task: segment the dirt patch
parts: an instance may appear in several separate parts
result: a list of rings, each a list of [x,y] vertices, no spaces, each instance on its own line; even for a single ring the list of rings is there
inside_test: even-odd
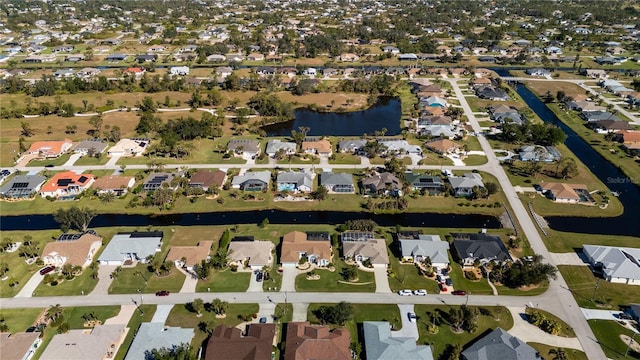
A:
[[[276,231],[273,231],[269,232],[269,234],[272,238],[273,237],[277,236],[278,232]]]
[[[631,350],[635,352],[640,353],[640,343],[634,339],[631,343],[630,345],[630,341],[631,339],[629,336],[622,334],[621,333],[620,338],[624,343],[625,344],[630,347]]]
[[[538,288],[540,285],[541,284],[537,284],[535,285],[523,286],[518,288],[518,290],[525,292],[528,291]]]

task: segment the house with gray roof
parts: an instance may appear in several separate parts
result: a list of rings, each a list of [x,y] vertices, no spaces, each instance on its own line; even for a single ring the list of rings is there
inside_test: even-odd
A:
[[[263,191],[267,190],[269,185],[271,181],[271,171],[266,171],[251,172],[247,172],[244,174],[235,176],[232,181],[232,188],[239,189],[246,191]]]
[[[453,138],[456,134],[453,129],[451,125],[426,125],[421,129],[421,133],[427,135],[431,135],[432,137],[449,138]]]
[[[409,144],[406,140],[383,140],[379,142],[387,147],[387,152],[396,151],[400,155],[414,154],[421,155],[422,153],[422,148],[418,145],[413,145]]]
[[[473,196],[473,188],[477,186],[478,187],[484,188],[481,175],[477,173],[465,173],[462,177],[454,176],[450,176],[448,179],[454,191],[454,195],[457,197],[469,197]]]
[[[167,184],[169,188],[173,189],[177,188],[177,185],[172,187],[171,184],[173,180],[178,177],[182,174],[158,172],[160,173],[153,173],[149,174],[145,180],[144,179],[142,190],[145,191],[154,191],[158,189],[163,187],[163,184]]]
[[[348,152],[352,153],[357,154],[361,153],[363,149],[367,142],[365,139],[353,139],[351,140],[344,140],[339,142],[338,145],[338,150],[343,153]]]
[[[355,189],[352,174],[344,173],[323,172],[320,176],[320,185],[325,187],[331,193],[354,193]]]
[[[128,263],[138,262],[145,263],[148,256],[152,256],[161,251],[162,240],[163,236],[163,232],[134,232],[132,233],[119,233],[113,236],[98,259],[98,262],[102,265],[116,265],[121,266]]]
[[[90,153],[96,154],[103,153],[106,149],[108,144],[99,140],[95,139],[87,140],[82,141],[75,146],[73,150],[74,152],[79,154],[86,155]]]
[[[398,236],[398,240],[401,252],[402,259],[405,261],[413,261],[419,263],[424,262],[428,257],[430,260],[433,267],[440,268],[448,268],[449,264],[449,260],[448,251],[450,247],[449,243],[441,239],[439,235],[432,235],[414,234],[400,233]]]
[[[552,162],[560,160],[561,156],[560,152],[556,148],[552,146],[529,145],[521,148],[520,152],[518,154],[520,161],[529,161],[548,162]]]
[[[499,88],[495,87],[491,85],[481,86],[476,89],[476,94],[479,98],[492,100],[497,101],[506,101],[510,99],[509,95]]]
[[[312,191],[314,174],[308,171],[300,172],[289,171],[287,172],[282,172],[278,173],[276,181],[278,191],[285,191],[302,192],[306,193]]]
[[[433,176],[425,174],[407,173],[405,176],[410,185],[412,186],[413,190],[417,190],[430,195],[437,195],[445,193],[445,187],[444,182],[442,178],[438,176]]]
[[[516,112],[512,113],[504,113],[494,114],[493,116],[495,121],[502,124],[503,123],[513,123],[519,125],[523,125],[526,121],[527,123],[527,118],[521,114]]]
[[[410,360],[433,360],[433,355],[430,346],[426,345],[417,345],[415,338],[405,337],[396,337],[392,336],[391,329],[389,322],[384,321],[364,321],[363,325],[365,352],[367,360],[393,360],[397,359]]]
[[[103,359],[114,358],[127,332],[125,326],[121,324],[119,325],[98,325],[91,329],[75,329],[63,334],[57,334],[51,340],[40,357],[40,359],[47,360],[57,360],[61,359],[70,360]]]
[[[602,275],[604,279],[610,282],[635,285],[640,285],[640,248],[627,248],[591,245],[583,245],[583,251],[593,268],[596,274]]]
[[[184,344],[190,344],[194,334],[194,328],[169,327],[159,322],[146,322],[141,324],[137,331],[134,339],[126,355],[125,360],[145,360],[149,359],[149,352],[154,349],[166,348],[170,348]]]
[[[610,120],[621,121],[621,119],[612,113],[611,113],[607,111],[583,111],[580,115],[584,120],[590,123],[592,122],[604,120]]]
[[[276,153],[281,150],[283,151],[285,155],[291,155],[296,153],[297,146],[295,142],[284,142],[278,139],[268,140],[265,152],[269,157],[275,157]]]
[[[73,76],[75,72],[73,69],[60,69],[56,71],[55,71],[53,75],[54,77],[59,78],[67,78]]]
[[[496,359],[505,360],[538,360],[542,358],[536,350],[521,340],[511,335],[501,328],[496,328],[495,330],[480,339],[462,352],[462,360],[492,360]]]
[[[13,199],[24,198],[30,198],[36,193],[38,193],[41,187],[47,179],[43,176],[37,175],[17,175],[5,183],[0,189],[0,196]]]
[[[458,257],[461,261],[463,266],[471,266],[477,261],[483,263],[487,263],[493,261],[503,262],[512,260],[511,256],[499,236],[480,233],[453,233],[453,245]]]
[[[240,156],[244,158],[249,157],[254,157],[260,154],[260,144],[257,140],[241,139],[228,141],[227,150],[233,152],[234,155]]]

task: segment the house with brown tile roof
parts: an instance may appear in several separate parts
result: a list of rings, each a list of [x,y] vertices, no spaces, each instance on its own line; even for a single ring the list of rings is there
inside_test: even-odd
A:
[[[487,78],[483,77],[475,77],[477,78],[473,78],[471,82],[472,86],[477,87],[487,85],[491,85],[491,80]]]
[[[63,234],[54,242],[50,242],[45,245],[41,257],[45,264],[60,267],[66,264],[84,267],[90,265],[97,251],[102,245],[102,238],[92,231],[81,234]]]
[[[185,266],[189,269],[192,269],[195,264],[200,264],[202,260],[206,260],[210,253],[214,241],[201,241],[195,246],[172,246],[167,255],[166,260],[176,262],[176,266]],[[182,262],[183,258],[186,260],[184,264]]]
[[[273,261],[272,253],[275,245],[270,241],[230,241],[228,249],[228,256],[231,263],[235,263],[239,266],[247,266],[256,269],[261,269],[262,267],[271,265]]]
[[[331,332],[328,326],[314,325],[310,325],[309,322],[289,322],[287,325],[287,333],[284,360],[305,360],[312,359],[335,360],[351,360],[350,342],[351,342],[349,330],[343,329],[336,329]]]
[[[55,158],[60,156],[65,153],[71,148],[73,144],[71,140],[66,139],[61,141],[38,141],[33,143],[27,151],[26,154],[36,155],[41,158]]]
[[[273,342],[275,334],[275,324],[250,324],[245,336],[241,330],[235,327],[227,327],[223,325],[216,327],[207,344],[207,350],[205,354],[204,360],[272,360]]]
[[[309,240],[306,232],[294,231],[284,235],[283,237],[281,255],[281,264],[297,264],[302,257],[306,256],[309,262],[322,266],[326,266],[331,262],[332,254],[332,247],[329,239]]]
[[[460,148],[458,144],[451,140],[447,139],[440,139],[438,140],[431,141],[426,144],[426,147],[440,154],[449,154],[458,152]]]
[[[582,199],[578,192],[584,192],[588,191],[587,185],[581,184],[574,184],[562,183],[546,182],[542,181],[540,185],[544,193],[552,200],[556,202],[569,203],[576,203],[587,200]]]
[[[0,335],[0,352],[3,360],[21,360],[30,359],[34,354],[38,346],[41,342],[40,336],[41,332],[22,332],[13,334],[5,332],[1,332]]]
[[[129,188],[133,187],[135,184],[135,177],[129,176],[123,176],[111,175],[101,177],[95,180],[93,187],[97,192],[99,194],[109,193],[113,193],[119,196],[126,194]]]
[[[87,189],[94,183],[95,179],[94,175],[90,174],[77,174],[71,171],[65,171],[67,172],[56,173],[40,190],[41,197],[45,197],[49,196],[54,198],[78,195]]]
[[[190,187],[202,188],[203,190],[207,191],[211,188],[221,188],[223,185],[226,178],[226,172],[219,170],[214,172],[206,170],[201,170],[192,175],[189,182]]]
[[[324,156],[330,156],[332,152],[332,146],[330,141],[326,139],[319,139],[321,140],[305,141],[302,142],[302,151],[303,151],[309,154]]]

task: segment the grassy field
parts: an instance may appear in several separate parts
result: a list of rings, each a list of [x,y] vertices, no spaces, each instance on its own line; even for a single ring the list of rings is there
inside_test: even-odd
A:
[[[199,280],[196,289],[197,292],[244,292],[248,290],[251,274],[251,272],[233,272],[228,269],[221,271],[212,270],[208,280]]]
[[[556,360],[557,358],[555,354],[552,350],[558,350],[558,348],[552,347],[548,345],[539,343],[526,343],[536,349],[541,355],[543,360]],[[568,348],[564,348],[566,356],[566,360],[588,360],[587,356],[584,352],[577,350]]]
[[[621,306],[625,306],[631,303],[636,303],[640,302],[640,289],[636,286],[611,283],[602,279],[598,280],[587,266],[557,266],[566,281],[577,302],[580,307],[589,308],[603,308],[619,310]],[[594,297],[594,290],[597,283],[598,287]]]
[[[470,166],[476,166],[486,164],[488,160],[486,156],[482,155],[467,155],[469,156],[465,157],[463,161],[464,161],[465,165]]]
[[[550,229],[546,229],[547,235],[540,234],[547,248],[551,252],[572,252],[577,249],[581,249],[584,244],[612,246],[629,247],[636,247],[640,240],[638,237],[626,236],[614,236],[593,234],[589,234],[588,243],[585,239],[585,235],[581,233],[573,233],[561,232]]]
[[[459,290],[463,290],[471,294],[476,295],[492,295],[493,292],[486,278],[483,278],[477,281],[467,280],[464,276],[462,269],[460,265],[454,262],[450,260],[450,265],[451,269],[450,273],[449,273],[454,285],[454,289]]]
[[[178,292],[181,288],[185,279],[185,275],[176,269],[173,269],[169,275],[159,277],[153,273],[149,272],[145,264],[139,264],[133,268],[123,268],[109,288],[109,294],[125,294],[136,293],[138,289],[142,293],[154,293],[161,290],[167,290],[171,292]]]
[[[430,279],[420,275],[417,268],[414,264],[401,264],[395,256],[390,256],[390,266],[393,274],[388,279],[390,288],[394,292],[404,289],[416,290],[421,289],[426,289],[428,294],[439,293],[438,283],[434,279]]]
[[[447,320],[447,314],[452,307],[444,305],[415,305],[415,312],[418,318],[419,344],[431,344],[435,360],[441,357],[447,347],[451,344],[457,344],[464,345],[481,336],[487,331],[493,330],[497,327],[507,330],[513,327],[513,320],[509,311],[503,307],[483,307],[486,315],[480,315],[478,319],[478,329],[473,333],[464,332],[459,334],[453,332]],[[443,322],[438,328],[437,334],[430,334],[427,330],[427,325],[432,324],[427,313],[442,314]]]
[[[334,153],[335,159],[329,159],[329,163],[331,164],[335,164],[356,165],[361,164],[361,161],[360,157],[349,153]]]
[[[124,360],[127,352],[130,346],[133,341],[134,335],[137,331],[139,327],[142,322],[149,322],[151,321],[156,310],[156,305],[149,305],[145,304],[140,306],[142,313],[136,311],[130,319],[127,326],[129,330],[114,360]]]
[[[550,320],[556,321],[559,325],[560,328],[557,336],[573,338],[576,337],[575,333],[571,327],[565,322],[561,319],[553,314],[543,310],[539,309],[535,309],[528,307],[525,309],[526,314],[531,314],[532,312],[536,312],[543,315],[545,319]]]
[[[606,355],[610,359],[640,359],[640,353],[629,350],[628,357],[624,355],[627,350],[628,343],[623,342],[619,335],[623,334],[630,337],[634,334],[632,331],[620,325],[616,321],[600,320],[589,320],[588,322]],[[637,336],[635,341],[638,341]]]
[[[96,286],[99,280],[91,278],[91,269],[85,269],[80,275],[71,280],[65,280],[54,286],[42,283],[40,283],[34,292],[36,296],[54,296],[77,295],[88,295]]]
[[[42,313],[44,309],[38,308],[25,308],[23,309],[0,309],[0,318],[4,319],[4,321],[9,328],[9,332],[14,333],[20,332],[24,332],[28,328],[33,325],[38,318],[38,316]]]
[[[347,266],[342,259],[334,258],[333,263],[335,267],[335,271],[331,271],[324,269],[317,269],[316,272],[321,278],[317,280],[306,280],[306,274],[301,274],[296,277],[295,283],[296,291],[305,292],[374,292],[376,287],[373,272],[358,270],[358,282],[347,282],[341,277],[340,272],[342,268]]]

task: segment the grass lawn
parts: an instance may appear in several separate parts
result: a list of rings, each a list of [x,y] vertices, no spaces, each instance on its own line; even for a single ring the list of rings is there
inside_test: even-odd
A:
[[[143,312],[141,315],[139,311],[134,312],[134,313],[130,319],[127,326],[129,330],[114,360],[124,360],[127,352],[130,346],[133,341],[134,335],[137,331],[139,327],[142,322],[150,322],[154,315],[156,310],[156,305],[141,305],[140,308]]]
[[[554,354],[549,352],[553,349],[555,350],[559,349],[545,344],[537,343],[526,343],[531,346],[538,351],[541,355],[543,360],[553,360],[557,359]],[[588,360],[588,358],[584,352],[574,349],[568,348],[564,348],[566,356],[566,360]]]
[[[353,283],[344,281],[340,274],[341,269],[347,266],[342,259],[334,259],[333,263],[336,270],[332,272],[325,269],[317,269],[316,271],[321,278],[317,280],[306,280],[306,274],[301,274],[296,277],[295,284],[296,291],[305,292],[374,292],[376,287],[373,272],[358,270],[358,281]]]
[[[81,295],[88,295],[96,286],[99,280],[91,278],[91,270],[87,268],[78,276],[71,280],[66,280],[66,279],[55,286],[48,285],[41,282],[34,292],[36,296],[58,296]]]
[[[585,241],[585,235],[580,233],[575,233],[561,232],[550,229],[545,229],[548,235],[547,236],[541,235],[547,249],[551,252],[572,252],[576,249],[581,249]],[[589,234],[588,244],[597,245],[628,247],[636,247],[640,241],[640,237],[624,236],[617,236],[613,237],[608,235]]]
[[[629,336],[629,337],[633,335],[632,331],[620,325],[616,321],[602,320],[589,320],[588,322],[606,355],[610,359],[640,359],[640,353],[630,350],[627,358],[624,356],[627,349],[628,343],[623,342],[619,335],[623,334]],[[635,340],[638,341],[637,335]]]
[[[518,194],[519,198],[526,204],[531,203],[535,212],[542,216],[573,216],[596,217],[614,217],[622,214],[624,210],[622,205],[616,197],[608,196],[609,202],[606,209],[602,209],[599,205],[591,205],[575,204],[557,203],[537,193],[527,193],[525,194]],[[597,193],[591,194],[597,204],[603,204],[603,197]]]
[[[114,305],[116,306],[95,306],[73,307],[64,308],[64,316],[65,322],[69,323],[70,329],[86,329],[84,325],[85,321],[81,316],[92,314],[103,323],[108,319],[117,316],[120,311],[120,306]]]
[[[467,136],[465,140],[463,142],[464,145],[467,145],[468,151],[482,151],[482,148],[477,137],[475,136]]]
[[[288,156],[281,160],[278,160],[277,163],[282,165],[286,165],[293,164],[291,165],[302,164],[320,164],[320,157],[304,154],[302,155],[296,154],[294,155]]]
[[[482,155],[469,155],[463,160],[466,166],[474,166],[486,164],[488,160],[486,156]]]
[[[124,268],[113,281],[109,289],[109,294],[125,294],[136,293],[138,289],[143,293],[154,293],[161,290],[167,290],[171,292],[178,292],[181,288],[185,279],[185,275],[181,272],[174,268],[169,275],[161,277],[156,276],[154,273],[149,272],[145,264],[139,264],[133,268]],[[135,275],[138,271],[142,275]]]
[[[525,309],[526,314],[530,314],[536,312],[543,315],[546,320],[552,320],[556,321],[559,325],[560,329],[557,335],[558,336],[571,338],[576,337],[575,333],[571,327],[565,322],[561,319],[553,314],[543,310],[539,309],[535,309],[528,307]]]
[[[0,297],[14,297],[27,282],[34,273],[41,268],[34,264],[27,265],[24,258],[19,256],[19,250],[12,253],[5,253],[7,252],[0,253],[0,263],[1,263],[9,267],[9,271],[6,275],[8,279],[0,282]],[[18,284],[12,287],[8,284],[14,283],[16,280]],[[17,241],[20,238],[12,238]],[[7,236],[3,233],[3,238]]]
[[[500,327],[507,330],[513,327],[513,320],[509,311],[503,307],[480,307],[487,310],[491,314],[479,316],[478,329],[473,333],[466,332],[459,334],[454,333],[446,320],[447,314],[452,307],[444,305],[415,305],[415,312],[418,318],[418,323],[419,337],[418,344],[431,344],[434,356],[434,359],[439,359],[449,344],[456,344],[465,345],[481,335],[486,331]],[[427,332],[427,325],[431,323],[427,313],[441,313],[443,321],[437,334],[431,334]]]
[[[471,294],[476,295],[492,295],[493,292],[486,278],[483,278],[477,281],[471,281],[465,278],[462,269],[460,265],[454,262],[450,260],[450,266],[451,270],[449,274],[453,282],[455,290],[463,290]]]
[[[207,280],[199,280],[196,289],[197,292],[209,292],[209,288],[211,292],[243,292],[247,291],[250,282],[251,272],[233,272],[229,269],[227,269],[222,271],[212,270]]]
[[[433,152],[427,152],[422,155],[426,156],[424,157],[419,161],[419,165],[453,165],[453,161],[449,158],[439,154],[437,154]]]
[[[411,290],[426,289],[428,294],[435,294],[439,293],[438,283],[434,279],[430,279],[420,275],[417,268],[414,264],[403,264],[394,256],[390,256],[390,267],[392,271],[392,275],[390,275],[388,279],[390,287],[393,292],[396,292],[402,289],[409,289]]]
[[[352,165],[361,164],[361,158],[358,156],[354,155],[350,153],[335,153],[334,155],[335,159],[329,159],[329,164],[343,164]]]
[[[379,156],[375,156],[377,157],[371,158],[369,159],[371,165],[384,165],[388,158],[383,158]],[[406,156],[399,159],[403,162],[403,164],[407,165],[411,165],[412,161],[410,157]]]
[[[606,308],[618,310],[621,306],[640,302],[640,288],[632,285],[610,283],[602,279],[598,280],[587,266],[557,266],[566,281],[580,307],[591,308]],[[596,283],[598,283],[598,288],[595,298],[595,302],[590,301],[593,297]]]
[[[111,159],[103,154],[100,158],[85,156],[80,157],[74,164],[74,165],[79,166],[87,166],[100,165],[104,165]]]
[[[28,328],[34,324],[43,309],[39,308],[26,308],[22,309],[0,309],[0,318],[4,319],[5,323],[9,328],[9,332],[13,333],[20,332],[24,332]]]
[[[505,295],[526,296],[530,296],[539,295],[547,291],[548,287],[548,282],[544,282],[541,284],[524,290],[516,288],[516,289],[509,288],[505,286],[499,285],[495,285],[499,295]]]
[[[56,166],[60,166],[66,163],[69,159],[71,155],[69,154],[64,154],[59,157],[54,159],[46,159],[38,160],[40,159],[35,159],[29,162],[27,166],[32,167],[30,166],[37,167],[51,165]]]

